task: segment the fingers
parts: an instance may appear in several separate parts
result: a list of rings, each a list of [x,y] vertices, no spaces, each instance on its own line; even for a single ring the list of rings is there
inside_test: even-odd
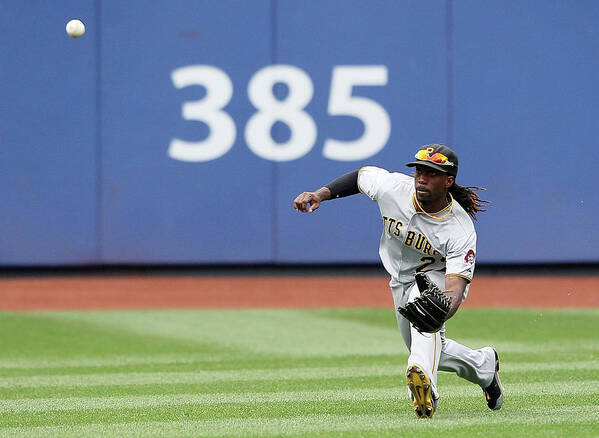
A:
[[[295,210],[297,210],[301,212],[307,212],[308,195],[310,195],[306,192],[302,193],[302,194],[298,195],[294,201],[294,206]]]
[[[310,207],[308,211],[310,213],[311,213],[317,209],[320,205],[320,202],[317,200],[311,200],[310,203]]]
[[[311,213],[318,208],[320,204],[320,200],[311,192],[304,192],[295,198],[294,202],[294,206],[295,210],[302,212],[307,212]]]

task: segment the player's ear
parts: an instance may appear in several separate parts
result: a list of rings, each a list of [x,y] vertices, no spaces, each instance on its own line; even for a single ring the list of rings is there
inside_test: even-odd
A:
[[[455,177],[451,175],[448,175],[446,179],[446,183],[445,184],[447,189],[449,189],[453,184],[455,180]]]

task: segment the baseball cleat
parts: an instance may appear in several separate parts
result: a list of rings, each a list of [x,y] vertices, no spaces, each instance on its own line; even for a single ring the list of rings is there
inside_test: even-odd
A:
[[[406,377],[407,385],[411,393],[411,397],[413,401],[415,413],[420,418],[431,418],[436,410],[437,401],[432,396],[430,380],[419,366],[415,365],[410,365],[407,370]]]
[[[495,371],[493,379],[490,385],[483,389],[483,390],[488,407],[493,410],[499,410],[503,403],[503,391],[499,377],[498,373],[499,369],[499,360],[498,355],[495,349],[493,350],[495,357]]]

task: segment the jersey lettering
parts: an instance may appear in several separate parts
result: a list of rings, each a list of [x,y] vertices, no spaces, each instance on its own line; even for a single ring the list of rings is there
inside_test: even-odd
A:
[[[422,249],[424,245],[424,241],[427,240],[423,235],[419,233],[418,236],[418,238],[415,245],[415,249],[419,250],[423,250]]]
[[[415,232],[413,231],[408,231],[404,244],[407,246],[412,246],[415,236]]]
[[[403,227],[403,223],[397,219],[385,216],[382,216],[384,224],[383,225],[384,229],[390,234],[392,234],[398,237],[402,236],[401,235],[401,232],[400,228]]]
[[[423,253],[431,256],[435,256],[440,254],[437,250],[433,248],[431,243],[428,240],[425,235],[421,233],[417,233],[413,231],[408,231],[404,243],[406,246],[413,247],[417,250]]]
[[[432,247],[432,246],[428,240],[427,240],[424,246],[423,251],[425,253],[431,255]]]
[[[392,225],[396,222],[396,220],[392,218],[389,218],[389,223],[388,232],[391,234],[392,231],[391,230]]]

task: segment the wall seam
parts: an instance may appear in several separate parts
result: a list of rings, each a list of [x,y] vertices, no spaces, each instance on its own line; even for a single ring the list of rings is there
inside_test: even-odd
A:
[[[271,179],[272,177],[272,216],[271,229],[272,233],[271,254],[271,261],[276,264],[279,260],[278,219],[279,221],[278,202],[279,191],[278,188],[278,162],[273,161]],[[278,24],[277,20],[278,10],[278,0],[271,0],[271,64],[277,64],[278,40]]]
[[[102,115],[103,106],[102,97],[102,34],[101,30],[102,0],[95,0],[95,33],[96,37],[95,42],[96,74],[96,90],[95,94],[96,104],[96,128],[95,149],[96,171],[96,263],[103,264],[103,234],[104,236],[103,224],[103,161],[102,163],[103,154]]]
[[[445,28],[446,40],[446,91],[446,133],[447,141],[450,147],[454,147],[453,104],[453,98],[454,94],[453,85],[453,0],[446,0],[446,24]]]

